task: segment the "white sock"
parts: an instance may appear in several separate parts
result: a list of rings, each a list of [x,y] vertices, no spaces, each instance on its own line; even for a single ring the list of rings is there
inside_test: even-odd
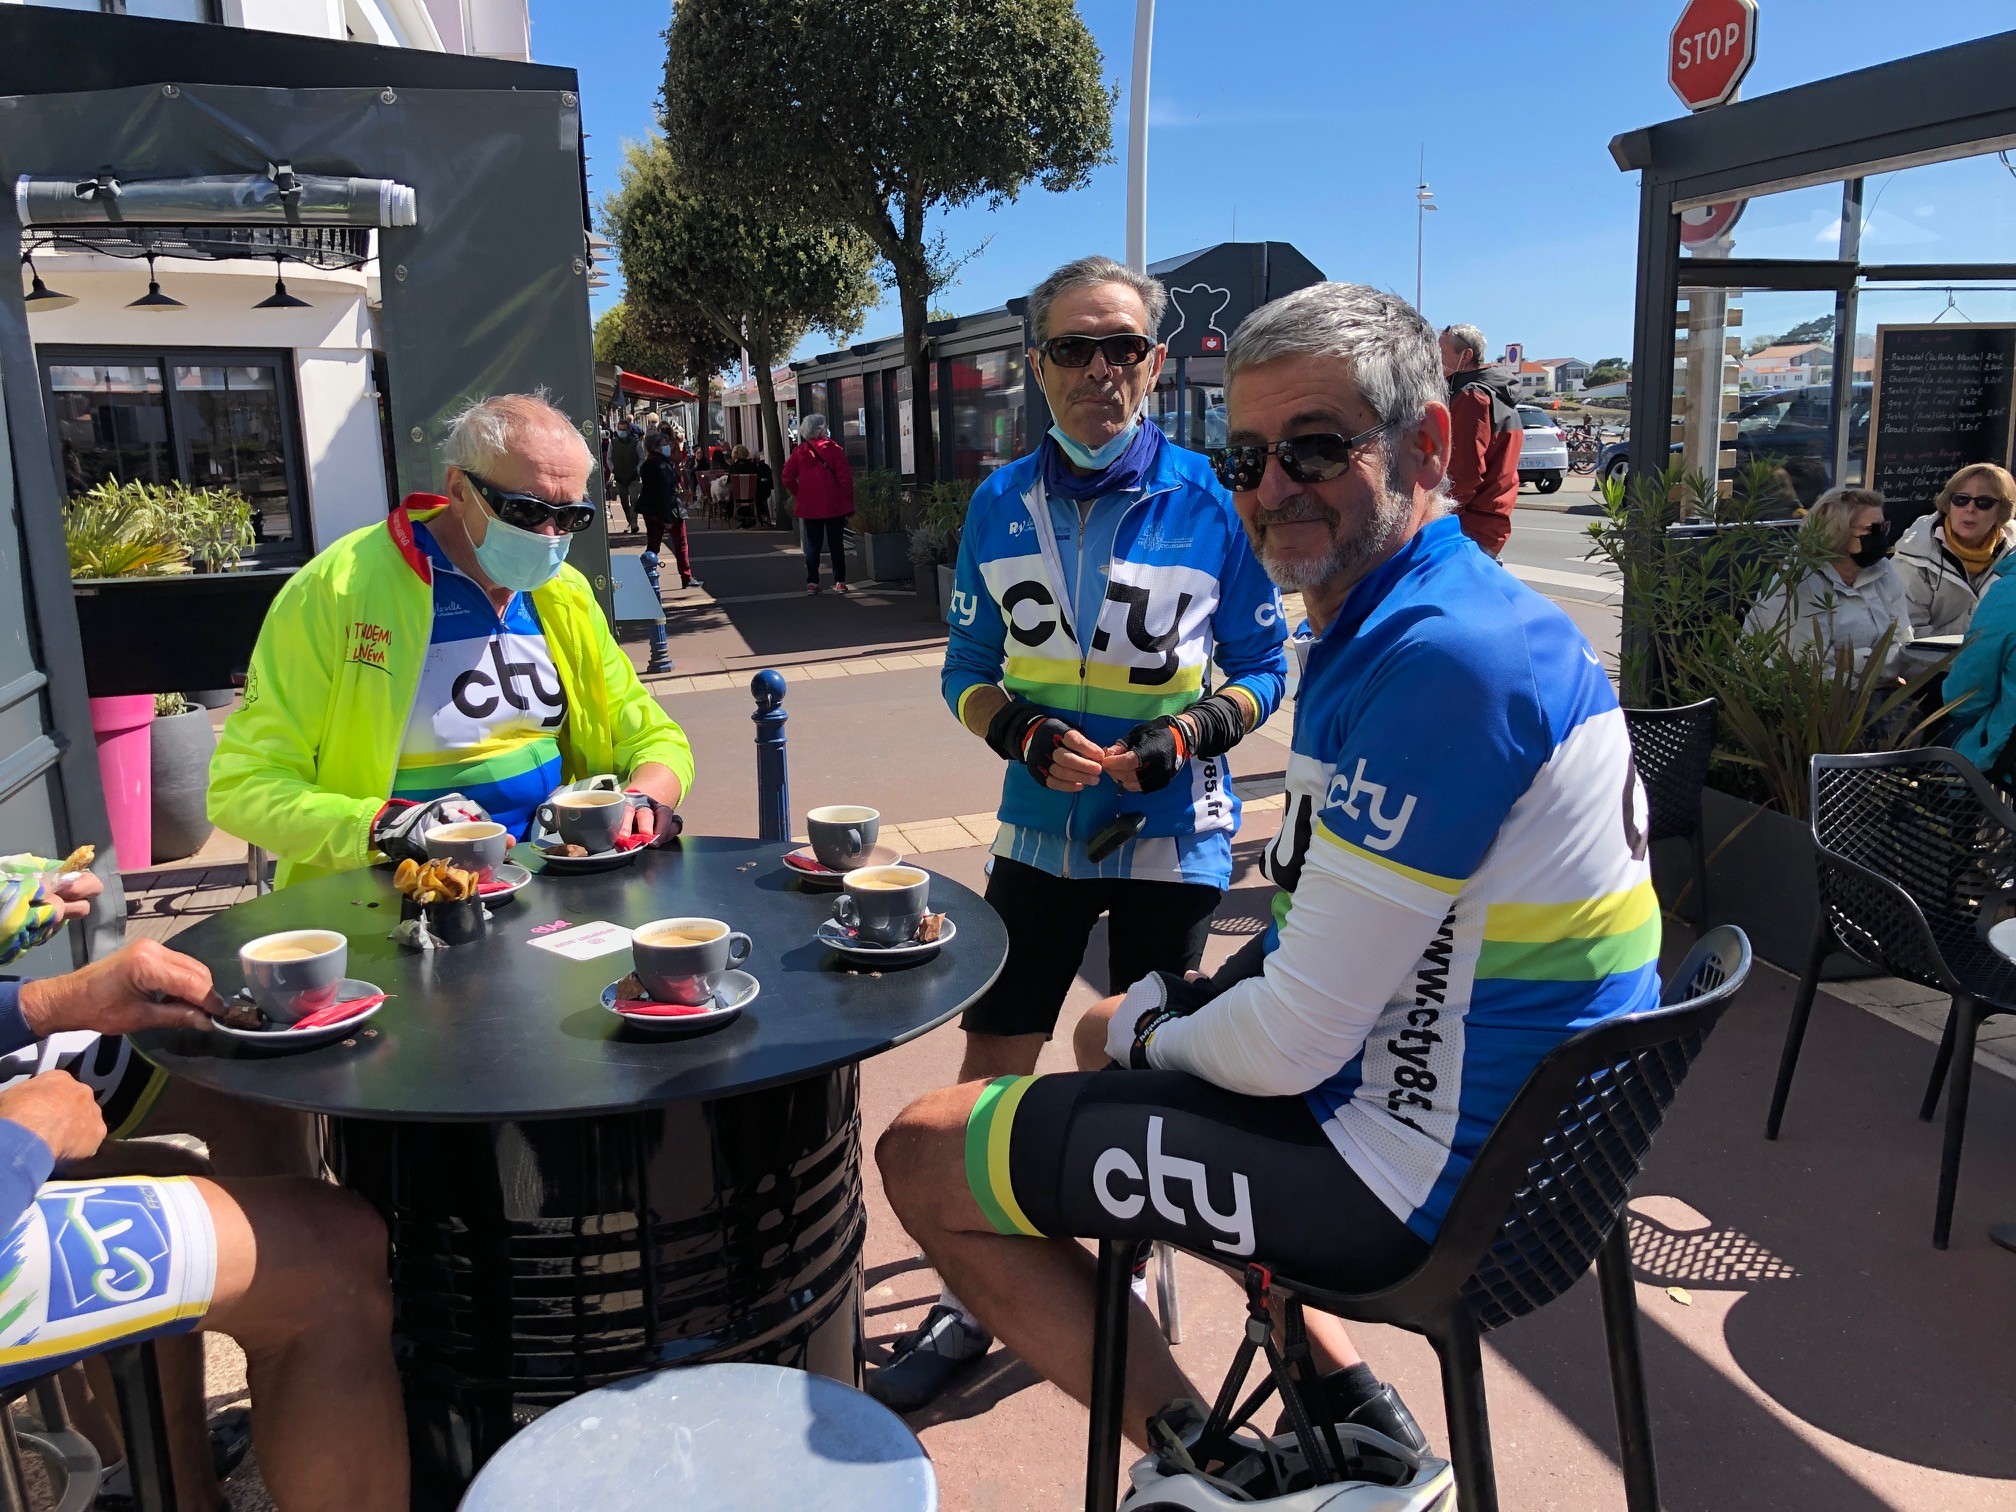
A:
[[[1131,1282],[1131,1288],[1135,1296],[1146,1304],[1149,1298],[1149,1285],[1147,1273],[1143,1272],[1132,1277]]]
[[[952,1309],[958,1316],[963,1325],[976,1332],[987,1333],[986,1329],[965,1305],[946,1287],[941,1286],[941,1293],[938,1305]]]

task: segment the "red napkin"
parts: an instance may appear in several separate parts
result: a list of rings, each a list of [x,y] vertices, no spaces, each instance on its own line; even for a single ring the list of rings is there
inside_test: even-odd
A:
[[[614,848],[620,851],[628,851],[649,844],[654,837],[638,833],[634,833],[617,837],[614,844]]]
[[[815,875],[840,875],[819,862],[814,857],[795,851],[786,855],[783,863],[796,870]]]
[[[376,992],[364,997],[333,1003],[305,1016],[290,1027],[295,1030],[305,1030],[331,1026],[363,1013],[382,1003],[387,995],[382,992]]]
[[[621,1014],[643,1017],[672,1017],[689,1016],[710,1013],[717,1010],[713,1004],[692,1006],[660,1003],[649,999],[619,999],[614,1002],[614,1009]]]
[[[515,884],[499,879],[494,879],[479,885],[478,891],[480,896],[490,896],[502,891],[510,890]]]

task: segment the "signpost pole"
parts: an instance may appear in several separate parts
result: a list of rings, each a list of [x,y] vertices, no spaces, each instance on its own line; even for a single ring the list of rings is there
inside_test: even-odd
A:
[[[1137,0],[1131,89],[1130,93],[1126,243],[1127,266],[1138,273],[1146,271],[1146,187],[1150,65],[1155,0]]]

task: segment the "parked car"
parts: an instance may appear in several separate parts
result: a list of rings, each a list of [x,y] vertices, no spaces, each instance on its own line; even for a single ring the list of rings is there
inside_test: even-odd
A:
[[[1559,489],[1568,469],[1569,459],[1567,443],[1553,415],[1534,406],[1520,405],[1518,411],[1523,427],[1522,447],[1519,463],[1519,479],[1521,484],[1532,482],[1542,494],[1549,494]]]
[[[1828,442],[1831,428],[1832,387],[1825,384],[1754,392],[1744,397],[1732,417],[1738,431],[1730,446],[1738,467],[1766,457],[1783,465],[1802,507],[1810,506],[1827,485],[1833,471]],[[1848,419],[1851,450],[1866,451],[1872,392],[1871,383],[1853,384]],[[1629,468],[1628,441],[1607,444],[1599,453],[1597,475],[1605,480],[1626,478]],[[1677,456],[1682,446],[1675,442],[1669,450]]]

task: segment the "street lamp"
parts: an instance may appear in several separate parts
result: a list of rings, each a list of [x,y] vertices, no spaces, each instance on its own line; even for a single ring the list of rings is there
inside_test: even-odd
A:
[[[1417,253],[1416,310],[1420,311],[1422,303],[1422,279],[1425,214],[1437,210],[1437,206],[1433,203],[1433,193],[1425,179],[1425,145],[1421,153],[1419,180],[1416,193],[1417,211]]]
[[[1154,0],[1137,0],[1130,99],[1126,227],[1126,266],[1137,272],[1146,272],[1147,139]]]

